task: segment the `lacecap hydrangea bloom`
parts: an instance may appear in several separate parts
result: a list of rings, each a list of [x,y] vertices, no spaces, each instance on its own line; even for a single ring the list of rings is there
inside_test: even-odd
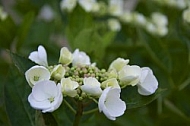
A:
[[[158,82],[151,69],[147,67],[142,67],[135,65],[129,65],[129,59],[118,58],[113,61],[109,66],[108,70],[98,68],[95,63],[91,63],[90,57],[84,52],[77,49],[72,53],[67,47],[61,48],[58,63],[53,65],[48,65],[47,58],[47,54],[45,49],[41,44],[38,48],[38,51],[31,52],[29,56],[30,60],[36,63],[36,65],[32,67],[25,72],[25,77],[32,90],[31,94],[27,97],[30,104],[34,109],[41,110],[43,113],[48,112],[52,112],[58,109],[64,99],[65,103],[66,101],[65,97],[73,98],[76,102],[80,101],[80,102],[84,103],[89,100],[97,104],[97,108],[99,109],[99,112],[103,112],[108,119],[114,120],[118,117],[123,115],[126,110],[126,103],[120,98],[120,94],[123,88],[127,88],[127,86],[138,86],[138,93],[145,96],[153,94],[157,90],[158,86]]]

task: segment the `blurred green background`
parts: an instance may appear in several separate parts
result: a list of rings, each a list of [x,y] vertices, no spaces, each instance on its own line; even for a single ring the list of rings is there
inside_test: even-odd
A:
[[[120,117],[115,121],[110,121],[101,113],[97,112],[91,116],[84,116],[81,125],[99,126],[103,126],[107,125],[112,126],[159,126],[168,125],[177,126],[181,125],[186,126],[190,125],[190,37],[190,24],[183,21],[182,14],[182,10],[174,7],[164,6],[156,3],[152,0],[141,0],[137,1],[136,6],[133,10],[148,16],[153,12],[160,12],[164,14],[168,17],[168,28],[169,32],[166,36],[162,37],[150,34],[140,27],[133,24],[121,23],[121,31],[117,32],[109,31],[105,24],[105,22],[110,16],[97,17],[90,13],[85,12],[79,5],[71,13],[67,13],[61,10],[59,0],[1,0],[0,3],[4,11],[8,13],[8,17],[4,20],[0,20],[0,126],[35,126],[35,121],[34,116],[35,110],[29,106],[27,98],[31,90],[25,80],[23,73],[20,73],[13,63],[9,54],[9,51],[16,53],[27,58],[29,53],[37,49],[38,45],[43,45],[47,51],[49,64],[56,64],[59,57],[59,51],[61,47],[66,46],[72,51],[77,48],[86,52],[91,58],[91,62],[96,62],[98,67],[103,68],[108,68],[111,62],[118,57],[130,59],[130,65],[135,64],[142,67],[147,66],[152,69],[159,82],[159,87],[167,90],[155,100],[146,106],[134,109],[127,110],[124,115]],[[63,125],[71,125],[73,117],[63,104],[61,113],[55,111],[54,115],[63,115],[58,117]],[[52,19],[45,19],[40,13],[45,4],[51,7],[53,15]]]

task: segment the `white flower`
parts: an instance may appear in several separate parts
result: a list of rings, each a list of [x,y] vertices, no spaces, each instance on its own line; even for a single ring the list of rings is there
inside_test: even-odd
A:
[[[43,113],[49,112],[53,112],[55,110],[61,105],[63,98],[61,91],[61,86],[60,84],[56,85],[57,84],[53,81],[47,80],[43,81],[41,81],[37,83],[36,84],[32,89],[32,93],[28,96],[28,100],[31,106],[36,109],[41,110],[42,110]]]
[[[140,68],[142,69],[141,72],[140,82],[137,84],[138,88],[138,90],[139,94],[144,95],[150,95],[154,93],[158,87],[158,82],[156,78],[153,74],[152,70],[151,69],[147,67],[142,67],[144,68]]]
[[[63,78],[65,74],[65,70],[66,71],[64,67],[60,64],[58,65],[56,65],[51,72],[51,77],[55,78],[57,80],[61,80],[61,78]]]
[[[105,88],[109,87],[116,88],[120,88],[119,84],[116,78],[110,78],[112,79],[107,79],[107,80],[102,82],[101,86]]]
[[[131,12],[127,11],[123,13],[120,17],[120,18],[123,22],[130,23],[133,21],[133,14]]]
[[[66,95],[67,95],[71,97],[75,97],[77,95],[77,91],[75,90],[79,85],[77,82],[73,81],[69,78],[62,78],[61,81],[61,85],[63,94]]]
[[[32,87],[38,82],[44,80],[49,80],[50,78],[50,73],[48,69],[43,66],[36,66],[38,65],[31,67],[30,69],[25,72],[25,77],[30,86]]]
[[[47,66],[48,66],[47,59],[47,55],[46,51],[44,47],[40,45],[39,47],[38,45],[38,51],[34,51],[30,53],[29,58],[30,60],[40,65]]]
[[[81,7],[87,12],[93,11],[93,9],[94,9],[96,8],[93,8],[97,6],[96,1],[97,0],[80,0],[78,1]]]
[[[124,3],[123,5],[123,0],[109,0],[109,5],[108,10],[111,15],[116,16],[121,16],[123,13],[123,7]]]
[[[125,102],[120,99],[120,95],[121,89],[117,88],[111,88],[109,87],[104,90],[103,91],[99,99],[98,105],[99,109],[99,111],[104,113],[108,119],[113,120],[115,120],[117,116],[118,117],[124,114],[125,109],[126,111],[126,106]]]
[[[186,4],[187,5],[185,0],[176,0],[176,6],[181,9],[182,9],[186,8]],[[190,0],[188,0],[188,1],[189,1]]]
[[[189,8],[183,11],[183,18],[186,22],[190,23],[190,6]]]
[[[77,0],[62,0],[60,3],[60,5],[61,9],[66,10],[69,12],[72,12],[74,8],[75,8],[77,4]]]
[[[77,66],[90,65],[91,64],[89,56],[84,52],[83,51],[79,51],[79,49],[76,49],[73,54],[73,61],[72,62],[73,66]]]
[[[4,12],[2,7],[0,5],[0,18],[3,22],[7,17],[9,15],[5,12]]]
[[[159,26],[166,26],[168,24],[168,20],[166,16],[158,12],[153,12],[155,13],[151,13],[153,14],[151,15],[153,23],[154,23]]]
[[[127,58],[126,60],[122,58],[118,58],[112,62],[109,67],[109,70],[113,69],[117,71],[120,71],[123,67],[129,63],[129,61]]]
[[[133,17],[134,15],[134,21],[138,24],[144,26],[146,23],[147,22],[145,16],[143,14],[139,13],[134,13]]]
[[[63,65],[67,65],[71,63],[73,59],[73,55],[72,54],[68,49],[69,48],[63,47],[62,47],[60,51],[59,63],[62,63]]]
[[[107,72],[108,74],[108,78],[117,78],[118,77],[118,73],[115,69],[111,69]]]
[[[156,33],[157,29],[156,25],[151,22],[147,22],[145,26],[146,29],[149,33],[154,34]]]
[[[126,85],[130,85],[134,86],[139,82],[139,78],[141,74],[141,68],[139,66],[133,65],[129,66],[131,65],[127,65],[123,67],[121,71],[119,71],[119,78],[122,83],[122,84]]]
[[[83,80],[83,84],[85,84],[81,86],[82,91],[88,94],[88,95],[99,96],[101,95],[102,91],[101,87],[100,89],[100,84],[97,79],[93,77],[88,77],[90,78],[84,78]]]
[[[165,26],[158,26],[157,29],[157,31],[156,31],[158,35],[163,36],[167,35],[168,31],[168,28]]]
[[[121,26],[119,21],[116,19],[109,19],[108,22],[108,26],[111,31],[117,32],[121,30]]]
[[[52,9],[49,5],[44,5],[41,9],[39,13],[39,16],[37,16],[41,19],[43,19],[47,21],[51,21],[54,17],[54,13]]]

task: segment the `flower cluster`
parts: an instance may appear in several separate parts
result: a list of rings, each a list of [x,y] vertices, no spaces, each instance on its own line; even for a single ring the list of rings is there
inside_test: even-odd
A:
[[[138,12],[132,11],[130,11],[125,8],[124,7],[124,3],[127,1],[119,0],[109,0],[107,4],[101,1],[92,0],[62,0],[60,4],[62,10],[65,10],[69,12],[69,13],[73,11],[73,10],[76,6],[78,1],[78,4],[87,12],[95,13],[96,17],[97,15],[101,16],[110,15],[108,16],[112,18],[108,18],[107,25],[110,30],[116,32],[120,31],[121,27],[120,21],[121,22],[125,24],[134,24],[139,26],[137,27],[140,27],[144,29],[151,34],[156,35],[163,36],[167,35],[168,31],[167,24],[168,24],[168,20],[166,16],[158,12],[154,12],[152,13],[150,18],[146,17],[142,14]]]
[[[189,23],[190,23],[190,0],[153,0],[156,2],[162,5],[169,6],[177,8],[181,10],[183,10],[183,12],[182,16],[184,20],[185,21]]]
[[[188,0],[153,0],[156,2],[162,5],[165,5],[175,7],[181,9],[182,9],[186,8],[188,4],[190,1]]]
[[[154,93],[158,87],[158,83],[151,69],[147,67],[140,67],[136,65],[129,65],[129,59],[118,58],[111,63],[108,70],[98,68],[95,63],[91,63],[89,56],[84,52],[80,51],[77,49],[72,53],[64,46],[60,51],[60,55],[59,60],[57,65],[48,65],[46,51],[44,47],[40,45],[37,51],[31,52],[28,58],[39,65],[33,66],[25,72],[25,76],[28,83],[32,89],[32,91],[28,98],[30,105],[34,108],[40,110],[45,113],[46,112],[51,112],[59,108],[65,96],[66,97],[70,97],[76,100],[82,101],[88,99],[97,102],[99,111],[104,113],[106,117],[111,120],[115,120],[119,116],[123,115],[126,109],[126,103],[120,99],[120,95],[122,88],[129,86],[137,86],[139,94],[144,95],[150,95]]]

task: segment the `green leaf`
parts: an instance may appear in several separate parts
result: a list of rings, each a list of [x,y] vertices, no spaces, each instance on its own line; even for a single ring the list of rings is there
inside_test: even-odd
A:
[[[18,125],[19,126],[35,126],[34,113],[35,113],[34,109],[30,106],[27,100],[29,98],[27,98],[31,90],[30,86],[28,85],[24,79],[23,74],[22,77],[16,68],[17,67],[11,67],[10,72],[5,85],[4,88],[4,97],[6,112],[9,118],[10,122],[12,126]]]
[[[123,89],[122,88],[121,96],[122,100],[124,100],[125,101],[127,105],[127,109],[131,109],[140,107],[144,106],[148,104],[160,96],[165,90],[163,89],[158,88],[157,91],[153,94],[149,96],[144,96],[140,95],[137,91],[137,86],[133,87],[131,86],[129,86],[127,87]]]
[[[34,63],[28,59],[26,58],[11,52],[10,51],[10,55],[12,59],[12,60],[15,65],[19,70],[20,72],[24,74],[29,68],[35,65],[35,63]]]
[[[6,20],[2,21],[0,21],[0,33],[1,37],[0,38],[0,42],[1,48],[10,48],[11,43],[12,43],[16,33],[16,26],[13,21],[9,16]]]
[[[25,40],[29,32],[31,26],[34,20],[35,15],[34,12],[30,12],[25,15],[27,16],[25,16],[23,21],[21,25],[18,30],[17,36],[18,38],[17,39],[17,43],[16,48],[19,49],[21,47]]]
[[[4,76],[2,75],[4,72],[5,71],[0,71],[1,72],[0,75],[0,81],[1,79],[0,88],[0,100],[1,98],[0,107],[0,114],[1,112],[0,117],[0,125],[2,126],[6,125],[7,126],[11,126],[11,124],[7,114],[5,105],[4,92],[4,87],[6,83],[5,79],[6,81],[5,75],[7,74],[4,74]],[[6,67],[6,71],[7,69],[8,68],[10,67]]]

